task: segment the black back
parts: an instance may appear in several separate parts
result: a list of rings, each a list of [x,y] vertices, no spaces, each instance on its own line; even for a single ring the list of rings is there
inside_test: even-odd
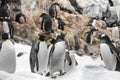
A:
[[[51,17],[52,18],[57,18],[57,13],[56,6],[58,6],[60,5],[56,2],[52,4],[49,9],[49,14]]]
[[[60,6],[60,10],[66,12],[68,12],[70,14],[75,13],[73,11],[67,8]]]
[[[76,0],[69,0],[69,1],[76,11],[80,14],[82,14],[83,9],[80,7]]]
[[[45,32],[51,32],[52,30],[52,22],[51,18],[48,14],[44,13],[42,13],[40,17],[42,17],[41,30],[44,31],[45,29]]]
[[[96,31],[98,30],[94,28],[92,29],[88,32],[87,31],[88,34],[86,38],[86,43],[90,44],[91,40],[91,37],[95,31]]]
[[[10,15],[10,11],[8,9],[7,2],[8,4],[7,0],[2,0],[0,7],[0,17],[4,17],[3,18],[11,16]]]
[[[64,23],[63,21],[61,18],[57,18],[58,22],[58,29],[63,30],[64,30],[65,21]]]

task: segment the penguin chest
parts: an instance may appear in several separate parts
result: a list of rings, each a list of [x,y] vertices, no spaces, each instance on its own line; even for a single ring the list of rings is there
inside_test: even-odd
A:
[[[53,52],[53,55],[51,55],[55,57],[53,58],[59,58],[63,56],[64,56],[65,50],[65,43],[66,42],[62,41],[60,42],[59,42],[55,44],[55,48]]]
[[[9,30],[8,23],[4,21],[3,24],[3,29],[4,33],[9,33]]]
[[[108,45],[104,43],[103,43],[101,44],[100,45],[100,49],[101,55],[103,59],[103,61],[107,69],[108,68],[110,70],[115,70],[117,61],[116,57],[113,55]]]
[[[40,73],[44,71],[47,67],[49,55],[48,56],[47,45],[48,44],[44,43],[39,45],[39,49],[37,57],[38,57],[39,71]]]
[[[60,71],[64,69],[64,65],[65,53],[65,43],[66,42],[62,41],[60,42],[59,42],[55,44],[55,48],[53,52],[50,56],[50,72],[52,73],[58,71]]]
[[[14,73],[16,68],[16,58],[15,49],[13,43],[9,40],[7,40],[2,43],[2,47],[0,53],[0,70],[2,70],[6,71],[10,73]]]
[[[96,20],[94,19],[93,19],[92,25],[94,28],[96,24]]]

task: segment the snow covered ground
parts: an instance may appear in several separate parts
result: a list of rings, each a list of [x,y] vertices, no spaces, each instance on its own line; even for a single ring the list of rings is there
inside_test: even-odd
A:
[[[64,75],[63,76],[59,76],[55,79],[50,79],[52,78],[42,76],[38,74],[35,74],[30,72],[29,59],[29,55],[31,47],[26,45],[20,44],[15,44],[16,52],[17,54],[16,55],[21,52],[22,52],[25,54],[20,57],[17,57],[17,63],[16,72],[14,74],[10,74],[2,71],[0,71],[0,80],[120,80],[120,72],[112,71],[110,71],[106,69],[103,67],[104,65],[102,61],[101,61],[99,57],[96,59],[94,59],[89,56],[82,56],[80,57],[76,55],[75,56],[77,60],[79,65],[72,69]]]

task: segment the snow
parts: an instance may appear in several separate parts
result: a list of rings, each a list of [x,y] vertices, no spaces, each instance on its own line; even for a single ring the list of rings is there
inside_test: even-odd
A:
[[[115,71],[111,71],[104,68],[104,64],[101,60],[100,57],[99,57],[95,59],[91,58],[93,57],[87,56],[85,55],[80,57],[80,56],[75,55],[75,57],[78,63],[78,66],[77,66],[69,71],[65,74],[66,75],[60,76],[56,77],[58,78],[52,79],[48,77],[45,77],[38,74],[35,74],[30,72],[29,59],[29,55],[31,47],[32,46],[25,45],[18,43],[20,44],[15,44],[16,54],[16,55],[21,52],[25,53],[20,57],[17,57],[17,62],[16,60],[17,64],[16,71],[14,74],[10,74],[3,71],[0,71],[0,80],[120,80],[120,72]]]

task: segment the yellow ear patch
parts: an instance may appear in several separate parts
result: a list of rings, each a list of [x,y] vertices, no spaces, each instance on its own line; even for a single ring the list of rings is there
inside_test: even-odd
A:
[[[40,45],[45,44],[45,41],[41,41],[40,44]]]
[[[38,34],[37,39],[40,39],[40,36]]]
[[[50,40],[49,38],[50,42],[54,39],[50,38]]]
[[[4,42],[6,42],[10,41],[10,39],[8,39]]]

